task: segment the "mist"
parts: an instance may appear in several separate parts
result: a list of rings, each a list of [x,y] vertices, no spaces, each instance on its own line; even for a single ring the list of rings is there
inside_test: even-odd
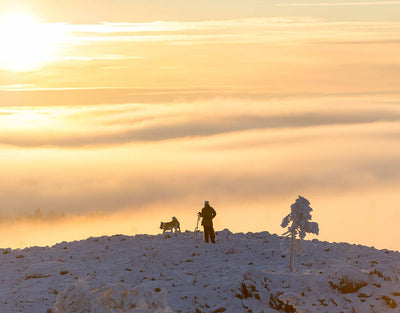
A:
[[[399,235],[394,224],[397,215],[394,204],[400,200],[397,191],[400,186],[398,102],[392,95],[371,97],[341,97],[262,100],[236,99],[211,99],[207,101],[179,102],[162,105],[124,104],[113,106],[50,107],[32,111],[9,109],[18,125],[2,124],[0,139],[2,143],[1,165],[3,179],[0,183],[0,200],[1,246],[50,245],[60,241],[115,234],[158,233],[160,221],[169,221],[174,215],[181,221],[182,229],[194,230],[196,215],[206,199],[217,209],[216,228],[242,232],[266,230],[280,234],[280,222],[298,195],[308,197],[314,210],[314,218],[320,225],[320,239],[365,244],[385,248],[400,249],[395,239]],[[40,118],[40,129],[36,130],[37,114]]]

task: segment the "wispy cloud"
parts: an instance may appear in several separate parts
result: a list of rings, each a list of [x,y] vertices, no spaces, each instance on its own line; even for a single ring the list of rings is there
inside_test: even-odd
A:
[[[0,90],[8,91],[17,90],[24,90],[35,87],[31,84],[13,84],[11,85],[4,85],[0,86]]]
[[[12,113],[2,117],[0,129],[0,144],[21,147],[43,147],[48,146],[57,147],[74,148],[87,146],[96,147],[100,146],[105,147],[136,143],[153,143],[190,138],[210,137],[225,134],[245,132],[251,130],[297,129],[323,127],[339,125],[363,125],[381,122],[400,122],[400,111],[392,105],[367,107],[336,105],[330,104],[322,108],[305,105],[303,101],[312,102],[311,98],[292,100],[296,103],[302,103],[302,109],[295,109],[295,105],[290,105],[290,113],[279,107],[289,105],[288,100],[260,102],[262,101],[221,99],[212,101],[201,101],[194,103],[172,103],[168,105],[155,104],[148,106],[141,104],[114,105],[111,109],[108,105],[98,106],[81,106],[65,108],[55,107],[40,108],[10,108],[7,112]],[[243,109],[243,103],[247,103],[248,110]],[[218,113],[210,114],[217,109]]]
[[[287,3],[275,4],[275,6],[288,7],[303,7],[322,6],[372,6],[393,5],[400,5],[400,1],[368,1],[360,2],[362,1],[358,2],[321,2],[299,3]]]
[[[98,87],[44,88],[38,88],[34,86],[27,85],[10,88],[4,85],[4,89],[0,89],[0,96],[2,100],[0,107],[4,108],[17,107],[27,108],[32,107],[58,107],[62,106],[75,107],[79,107],[104,105],[141,104],[197,103],[203,101],[207,102],[213,99],[227,99],[228,102],[234,99],[239,99],[245,101],[269,101],[275,99],[311,99],[331,97],[398,96],[400,93],[400,89],[395,89],[378,91],[370,90],[334,92],[313,90],[300,92],[296,90],[272,91],[265,91],[261,89],[250,89],[246,88],[233,90],[224,86],[219,87],[217,86],[190,88],[144,88]],[[397,73],[398,67],[389,67],[388,69]]]
[[[357,22],[335,22],[315,17],[281,16],[270,18],[248,18],[211,21],[207,20],[191,22],[167,21],[161,21],[145,23],[104,23],[89,25],[66,25],[69,35],[67,43],[72,50],[92,45],[102,47],[108,42],[119,45],[128,52],[130,43],[136,43],[140,45],[153,44],[193,45],[224,44],[257,44],[290,45],[297,43],[308,44],[317,43],[322,40],[329,41],[365,41],[382,40],[382,43],[397,40],[397,35],[400,30],[400,23],[396,22],[375,21]],[[276,4],[282,6],[306,6],[353,5],[353,2],[343,3],[332,3],[310,3]],[[374,5],[375,2],[354,2],[354,5]],[[95,58],[90,55],[81,55],[80,60]],[[400,2],[394,1],[383,3],[400,4]],[[68,56],[59,58],[59,60],[68,60]],[[123,58],[124,54],[118,57]]]
[[[144,23],[102,23],[90,25],[64,25],[67,29],[71,27],[61,49],[47,60],[47,70],[52,73],[52,79],[43,71],[32,72],[16,82],[36,88],[67,87],[71,88],[104,87],[126,88],[131,86],[150,87],[158,86],[179,87],[206,86],[210,87],[218,85],[233,86],[237,89],[246,86],[250,89],[252,85],[264,86],[267,80],[270,93],[283,90],[302,92],[316,86],[329,90],[320,84],[329,81],[323,77],[316,76],[331,71],[337,75],[345,67],[351,70],[355,62],[347,58],[354,53],[360,56],[356,61],[363,62],[366,69],[379,63],[396,63],[398,35],[400,31],[400,23],[395,21],[332,21],[320,18],[280,16],[272,18],[255,18],[191,21],[164,21]],[[146,101],[151,98],[164,100],[169,97],[141,95],[129,97],[125,94],[124,102]],[[362,54],[356,51],[359,47],[344,48],[344,44],[365,45],[381,45],[380,50],[375,47],[365,50]],[[113,103],[121,103],[121,93],[114,98],[101,91],[104,100]],[[5,75],[0,75],[0,86],[12,85]],[[391,89],[393,84],[381,80],[371,85],[379,86],[381,84]],[[52,102],[67,105],[67,97],[60,97]],[[360,84],[368,76],[364,75],[359,79],[352,79],[352,85]],[[20,103],[33,102],[38,98],[38,94],[32,94],[31,100],[24,99]],[[300,88],[298,82],[313,85]],[[307,71],[310,79],[300,79]],[[381,75],[388,81],[393,76]],[[344,82],[349,75],[341,75]],[[72,96],[73,100],[70,104],[76,103],[76,97]],[[388,50],[383,46],[395,45]],[[214,49],[223,45],[227,46],[223,49]],[[331,68],[343,64],[343,68]],[[340,81],[338,77],[329,82]],[[10,102],[6,96],[3,102]],[[99,95],[97,102],[102,101]],[[312,83],[313,78],[318,84]],[[343,85],[350,86],[346,81]],[[161,76],[166,78],[160,81]]]
[[[243,29],[264,27],[274,25],[296,24],[311,23],[322,20],[314,17],[290,16],[278,16],[280,17],[258,18],[245,18],[218,20],[186,21],[158,21],[143,23],[110,23],[106,22],[97,24],[87,25],[67,25],[69,32],[84,33],[97,33],[101,34],[120,33],[169,33],[187,31],[196,31],[200,30],[207,31],[214,31],[228,29]]]
[[[144,43],[149,42],[163,42],[179,44],[203,44],[209,42],[225,42],[229,43],[238,42],[257,42],[262,40],[259,31],[274,28],[289,27],[287,26],[310,24],[320,21],[320,19],[311,17],[284,17],[262,18],[245,18],[241,19],[189,22],[167,21],[159,21],[148,23],[104,23],[93,25],[69,25],[69,30],[72,35],[72,43],[77,44],[111,42],[119,42],[123,43],[134,42]]]
[[[118,55],[114,54],[114,55],[91,56],[64,56],[54,57],[50,58],[50,61],[58,62],[63,61],[91,61],[104,60],[108,61],[115,60],[135,60],[142,59],[145,57],[139,56],[130,56]],[[0,85],[0,89],[2,89],[1,87]]]

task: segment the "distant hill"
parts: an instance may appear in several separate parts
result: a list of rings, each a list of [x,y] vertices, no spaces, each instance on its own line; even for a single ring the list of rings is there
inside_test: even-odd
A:
[[[27,313],[128,312],[183,312],[187,313],[214,312],[251,312],[255,313],[298,312],[314,313],[319,312],[337,313],[342,312],[373,313],[400,312],[400,256],[398,252],[344,243],[329,243],[316,240],[304,242],[303,252],[295,257],[293,273],[288,270],[288,239],[267,232],[234,234],[227,230],[217,232],[217,245],[202,242],[201,233],[186,232],[176,235],[140,235],[132,236],[118,235],[57,244],[52,247],[33,247],[22,249],[0,249],[0,268],[1,272],[0,293],[0,313],[23,312]]]

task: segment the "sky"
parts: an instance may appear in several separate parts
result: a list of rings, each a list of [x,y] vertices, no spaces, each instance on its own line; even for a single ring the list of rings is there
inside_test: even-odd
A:
[[[290,206],[300,194],[311,202],[313,220],[320,224],[319,240],[352,243],[399,250],[400,156],[400,1],[297,1],[247,0],[161,1],[99,0],[95,1],[3,0],[0,4],[0,241],[0,247],[44,245],[96,236],[113,234],[160,233],[159,223],[177,216],[183,230],[195,230],[198,212],[206,199],[216,209],[215,228],[241,232],[267,230],[282,235],[281,220],[290,212]]]

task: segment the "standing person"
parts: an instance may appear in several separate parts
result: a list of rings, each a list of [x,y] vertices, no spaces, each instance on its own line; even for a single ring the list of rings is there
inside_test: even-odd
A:
[[[202,221],[201,225],[203,226],[204,230],[204,238],[205,242],[209,243],[210,238],[211,242],[215,244],[215,232],[213,227],[213,223],[212,219],[216,216],[216,212],[213,207],[209,206],[209,201],[205,201],[204,206],[201,211],[197,214],[201,217],[202,217]]]

